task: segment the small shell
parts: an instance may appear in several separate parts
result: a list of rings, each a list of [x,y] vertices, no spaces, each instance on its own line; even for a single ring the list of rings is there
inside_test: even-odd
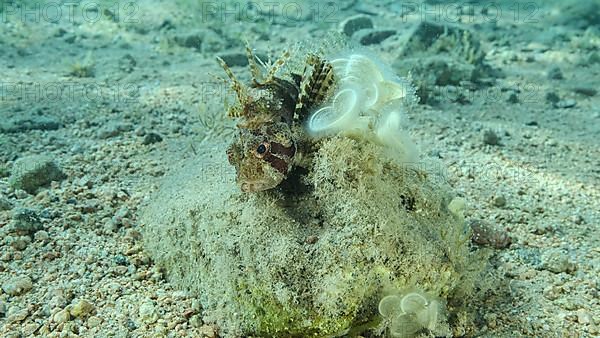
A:
[[[472,242],[479,245],[484,246],[489,246],[498,249],[507,248],[511,243],[511,239],[505,231],[494,226],[482,220],[473,219],[468,222],[473,232],[472,237]]]

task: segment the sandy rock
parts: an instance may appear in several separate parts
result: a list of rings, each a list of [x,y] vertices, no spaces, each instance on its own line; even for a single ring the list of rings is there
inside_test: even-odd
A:
[[[369,142],[352,140],[348,138],[334,138],[325,142],[317,157],[315,173],[309,179],[314,190],[302,196],[289,195],[289,199],[301,198],[303,202],[281,204],[270,194],[243,195],[234,183],[215,176],[198,174],[194,168],[201,168],[201,158],[166,179],[161,191],[145,210],[141,221],[146,248],[158,264],[165,266],[170,280],[193,292],[204,295],[200,299],[209,321],[214,322],[227,334],[273,336],[304,332],[326,335],[351,327],[358,309],[365,305],[377,314],[377,306],[369,307],[378,296],[372,287],[384,278],[398,289],[409,287],[401,276],[418,276],[443,297],[443,290],[463,287],[448,282],[467,272],[454,266],[454,261],[477,267],[481,262],[468,253],[468,236],[464,224],[462,217],[448,210],[449,192],[412,171],[404,170],[383,154],[383,149]],[[420,260],[423,247],[438,253],[427,253],[431,260],[408,266],[399,262],[409,259]],[[155,318],[153,306],[150,302],[139,309],[142,320],[151,321]],[[401,193],[414,198],[413,208],[402,207]],[[318,233],[318,242],[306,243],[307,233]],[[432,277],[440,269],[449,273],[443,277]],[[319,315],[304,316],[318,308]],[[241,317],[227,315],[233,313],[247,313]],[[318,318],[328,318],[316,327]],[[369,248],[361,244],[369,237]],[[448,260],[434,258],[448,254]],[[445,229],[445,235],[438,234],[439,229]],[[405,236],[407,232],[411,234],[409,243]],[[399,245],[403,247],[402,253],[396,250]],[[420,191],[412,196],[410,191]]]

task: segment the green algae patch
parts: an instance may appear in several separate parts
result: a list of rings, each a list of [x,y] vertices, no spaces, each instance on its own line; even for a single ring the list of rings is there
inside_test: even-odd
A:
[[[215,157],[210,151],[168,176],[156,194],[144,207],[141,219],[146,250],[158,264],[164,267],[171,282],[194,293],[202,304],[205,318],[218,324],[222,336],[329,337],[364,334],[383,335],[400,330],[405,322],[417,334],[424,332],[440,333],[464,331],[468,321],[453,322],[451,318],[469,318],[469,310],[466,306],[485,265],[485,257],[469,249],[470,232],[448,186],[431,168],[440,168],[435,162],[401,163],[386,155],[386,149],[371,142],[344,137],[324,139],[313,159],[312,171],[277,189],[250,194],[240,192],[235,183],[235,173],[224,156]],[[422,308],[404,306],[405,316],[390,321],[378,311],[381,299],[411,289],[428,301]],[[431,298],[445,311],[436,312],[435,320],[419,319],[428,313]]]

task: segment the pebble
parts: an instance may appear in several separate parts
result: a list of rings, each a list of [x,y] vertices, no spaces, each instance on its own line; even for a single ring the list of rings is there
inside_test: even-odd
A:
[[[93,328],[98,326],[102,323],[102,319],[96,316],[90,316],[87,320],[87,324],[88,328]]]
[[[2,290],[6,293],[11,296],[18,296],[24,294],[32,289],[33,285],[31,278],[27,276],[19,276],[10,279],[2,285]]]
[[[106,124],[99,130],[97,132],[97,137],[101,139],[106,139],[116,137],[126,132],[133,130],[133,126],[131,123],[127,123],[118,121],[111,121]]]
[[[20,200],[27,198],[30,195],[24,190],[20,189],[16,189],[15,192],[15,197]]]
[[[129,270],[127,266],[117,266],[116,268],[115,266],[113,270],[116,275],[123,275],[127,274]]]
[[[84,299],[80,299],[77,303],[73,304],[73,305],[70,310],[70,314],[75,317],[81,317],[86,315],[90,313],[95,310],[95,307],[88,301]]]
[[[66,178],[66,176],[51,158],[41,155],[35,155],[33,156],[23,157],[16,161],[11,172],[11,176],[9,178],[9,183],[12,188],[25,190],[28,194],[33,194],[40,188],[48,185],[53,181],[60,181]]]
[[[548,79],[559,80],[564,78],[562,73],[559,67],[553,67],[548,71],[547,76]]]
[[[142,272],[136,272],[133,276],[134,280],[139,281],[145,280],[147,277],[147,273],[144,271],[140,271]]]
[[[386,39],[396,34],[396,30],[380,30],[368,29],[364,29],[357,33],[358,39],[361,45],[369,45],[378,44],[382,42]]]
[[[587,58],[587,63],[592,64],[600,64],[600,53],[596,52],[592,52],[591,54],[590,52],[588,59]]]
[[[550,285],[545,288],[544,287],[543,293],[544,297],[550,300],[555,300],[559,298],[563,293],[563,292],[562,288],[555,286]]]
[[[314,235],[310,235],[305,239],[305,243],[308,244],[314,244],[318,241],[318,237]]]
[[[582,324],[588,324],[592,322],[592,318],[591,314],[586,310],[584,309],[581,309],[577,310],[577,321]]]
[[[6,251],[0,255],[0,260],[4,262],[7,262],[11,260],[12,258],[12,256],[10,252]]]
[[[504,196],[500,195],[499,196],[495,196],[492,200],[492,204],[495,206],[500,208],[505,206],[506,204],[506,199]]]
[[[543,256],[542,261],[542,269],[555,273],[569,273],[575,271],[577,266],[572,262],[562,253],[553,251]]]
[[[104,224],[104,230],[108,233],[115,232],[119,230],[120,224],[113,218],[106,220]]]
[[[585,222],[584,218],[580,215],[573,215],[569,217],[569,220],[578,225],[580,225]]]
[[[41,326],[40,324],[36,323],[27,323],[23,328],[23,335],[28,337],[33,336],[34,336],[36,332]]]
[[[197,312],[200,312],[202,307],[200,301],[198,299],[194,298],[191,302],[191,309]]]
[[[75,42],[77,38],[77,36],[73,34],[67,34],[69,35],[65,36],[64,41],[67,43],[71,44]]]
[[[575,87],[573,90],[575,93],[591,97],[596,95],[597,94],[597,90],[595,88],[589,87]]]
[[[500,249],[508,247],[511,243],[511,239],[506,232],[502,230],[483,220],[475,219],[469,220],[469,225],[473,231],[472,236],[472,242],[479,245],[484,246],[488,246],[493,248]]]
[[[128,260],[127,257],[122,254],[116,254],[114,258],[114,262],[118,265],[126,265],[128,264]]]
[[[31,242],[31,237],[29,236],[22,236],[12,237],[12,236],[7,238],[7,242],[15,249],[21,251],[26,249],[27,247]]]
[[[0,196],[0,211],[7,211],[12,209],[13,207],[13,206],[9,199],[3,196]]]
[[[485,130],[483,134],[483,143],[489,145],[496,146],[500,144],[500,139],[499,137],[494,131],[490,130]]]
[[[545,234],[554,232],[554,228],[550,225],[546,224],[540,224],[534,227],[533,233],[537,235],[543,235]]]
[[[466,200],[460,197],[456,197],[452,199],[448,205],[448,210],[455,215],[459,217],[464,217],[464,212],[466,208]]]
[[[163,140],[162,136],[156,133],[152,132],[150,132],[145,135],[142,142],[143,145],[148,145],[160,142]]]
[[[121,58],[119,60],[119,68],[123,71],[127,73],[131,73],[134,70],[137,63],[136,59],[130,54],[126,54]]]
[[[565,100],[561,100],[558,102],[557,102],[555,106],[558,108],[563,108],[563,109],[575,107],[577,103],[576,102],[575,100],[571,99],[567,99]]]
[[[53,315],[53,321],[56,323],[64,323],[68,322],[71,318],[70,313],[66,308],[59,311]]]
[[[373,28],[373,23],[370,17],[366,15],[361,14],[354,16],[350,17],[341,22],[340,26],[340,30],[347,36],[351,37],[354,33],[362,29],[368,29]]]
[[[215,328],[211,325],[204,325],[199,328],[199,332],[205,337],[210,338],[215,338],[216,336],[216,332]]]
[[[175,43],[183,47],[192,48],[198,51],[209,52],[213,52],[217,51],[222,50],[223,39],[215,31],[208,29],[198,29],[187,33],[175,36],[173,39]]]
[[[24,320],[29,314],[29,310],[26,308],[11,307],[8,312],[7,321],[11,323],[20,322]]]
[[[554,92],[548,92],[545,97],[546,101],[550,103],[555,104],[560,101],[560,99],[558,95]]]
[[[140,306],[138,312],[141,319],[144,323],[149,324],[155,323],[158,319],[158,314],[154,305],[151,301],[147,301]]]
[[[43,226],[36,210],[25,208],[17,208],[13,210],[12,221],[10,225],[9,231],[17,234],[26,235],[31,235],[38,231],[42,229]]]
[[[42,230],[37,232],[36,232],[34,236],[34,240],[40,242],[42,242],[48,240],[49,236],[49,235],[46,231]]]
[[[190,325],[193,327],[198,328],[202,326],[203,322],[200,316],[198,315],[192,315],[189,320]]]

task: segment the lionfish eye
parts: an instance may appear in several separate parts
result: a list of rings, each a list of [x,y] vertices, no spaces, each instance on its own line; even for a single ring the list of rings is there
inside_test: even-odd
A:
[[[256,154],[260,157],[262,157],[268,150],[268,143],[260,143],[256,149]]]

